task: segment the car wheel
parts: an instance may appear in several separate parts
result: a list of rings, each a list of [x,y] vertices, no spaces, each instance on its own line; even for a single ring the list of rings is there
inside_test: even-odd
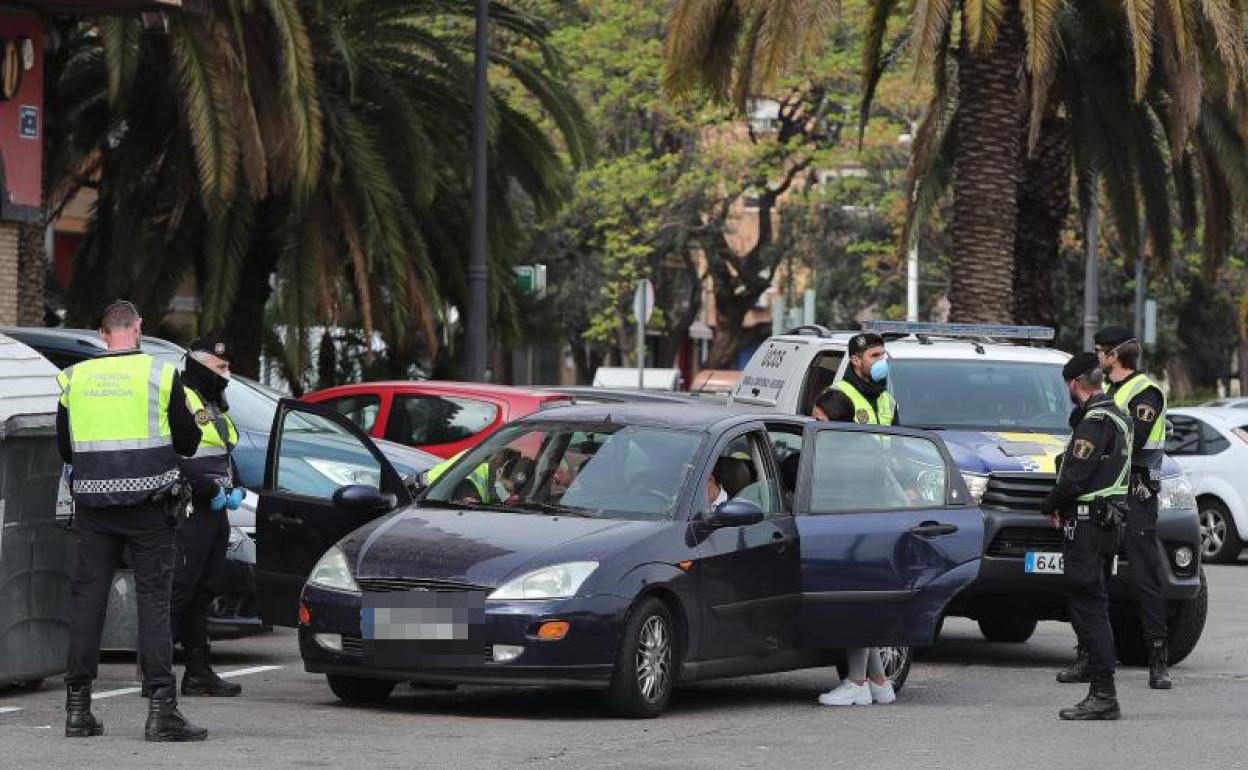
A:
[[[893,685],[895,691],[900,691],[904,686],[911,668],[912,663],[915,658],[915,647],[878,647],[885,676]],[[839,679],[844,682],[848,675],[847,664],[842,660],[836,663],[836,667]]]
[[[378,704],[384,702],[391,694],[397,683],[390,680],[373,679],[331,674],[326,675],[329,687],[338,698],[347,704]]]
[[[1033,616],[1009,614],[996,614],[983,617],[977,621],[982,634],[986,639],[993,642],[1014,643],[1022,643],[1027,641],[1033,634],[1038,624],[1037,618]]]
[[[607,697],[608,707],[624,717],[651,718],[659,715],[666,708],[674,686],[677,656],[676,629],[667,606],[656,598],[650,597],[643,600],[630,616],[624,632]]]
[[[1203,568],[1200,573],[1200,588],[1198,594],[1190,599],[1168,603],[1168,664],[1173,665],[1178,664],[1191,654],[1202,636],[1207,616],[1208,592]],[[1125,665],[1144,666],[1148,664],[1148,654],[1138,613],[1134,612],[1111,617],[1118,660]]]
[[[1209,497],[1201,497],[1198,504],[1201,533],[1201,541],[1204,561],[1212,563],[1227,563],[1236,561],[1244,545],[1237,531],[1233,520],[1227,507],[1217,498]]]

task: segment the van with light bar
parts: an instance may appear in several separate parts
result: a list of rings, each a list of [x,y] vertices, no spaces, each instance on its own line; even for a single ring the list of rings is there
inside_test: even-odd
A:
[[[1068,391],[1060,371],[1069,354],[1042,346],[1054,340],[1054,329],[1032,326],[920,323],[869,319],[860,326],[885,338],[889,367],[888,387],[898,406],[901,426],[939,431],[985,518],[984,556],[978,578],[949,604],[945,614],[976,619],[984,636],[992,641],[1025,642],[1040,620],[1068,620],[1060,560],[1061,533],[1050,526],[1038,507],[1056,479],[1056,462],[1070,436]],[[848,342],[858,332],[807,325],[766,340],[752,356],[730,398],[734,405],[773,409],[791,414],[810,414],[816,399],[844,376],[849,365]],[[1208,595],[1200,559],[1203,534],[1192,489],[1176,462],[1165,459],[1157,530],[1164,568],[1163,584],[1168,602],[1170,663],[1178,663],[1195,648],[1204,626]],[[1121,554],[1111,586],[1111,617],[1119,657],[1125,664],[1146,664],[1147,658],[1132,581],[1132,565]],[[922,546],[940,548],[938,541],[928,539]]]

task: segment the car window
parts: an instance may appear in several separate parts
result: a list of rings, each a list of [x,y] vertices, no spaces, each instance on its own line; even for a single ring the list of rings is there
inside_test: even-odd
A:
[[[799,429],[782,430],[778,429],[771,429],[768,434],[771,441],[777,467],[779,471],[782,495],[791,503],[792,497],[796,492],[797,479],[800,468],[802,445],[802,435]]]
[[[370,434],[380,411],[381,398],[375,394],[354,394],[325,400],[319,403],[333,409],[349,419],[365,432]]]
[[[810,512],[817,514],[866,511],[908,510],[943,506],[947,498],[947,469],[943,456],[935,443],[926,438],[823,429],[816,436],[812,471]]]
[[[1067,386],[1061,377],[1061,364],[1049,362],[1001,362],[981,360],[891,359],[889,382],[905,425],[998,430],[1067,432],[1070,406]]]
[[[401,394],[395,396],[388,419],[385,434],[386,439],[415,446],[447,444],[469,439],[494,423],[498,414],[498,408],[490,403],[473,399],[415,394]]]
[[[40,353],[54,365],[63,370],[80,362],[87,359],[85,356],[54,350],[41,350]]]
[[[1200,422],[1202,435],[1204,442],[1203,453],[1207,455],[1216,455],[1229,448],[1230,444],[1217,430],[1207,423]]]
[[[845,353],[841,351],[826,351],[818,354],[808,369],[807,377],[803,390],[802,398],[799,406],[798,413],[804,415],[810,414],[816,399],[834,384]]]
[[[739,500],[754,502],[767,516],[783,512],[779,484],[764,453],[770,451],[770,441],[762,434],[751,434],[737,437],[724,447],[716,458],[712,471],[713,482],[709,481],[706,502],[702,507],[708,509],[712,503]],[[709,496],[714,491],[720,492],[713,501]]]
[[[332,420],[312,413],[287,411],[283,416],[278,451],[275,485],[278,491],[329,500],[341,486],[360,484],[379,487],[381,482],[381,465],[368,448],[352,433]]]
[[[1200,440],[1201,424],[1193,418],[1175,415],[1170,417],[1170,429],[1167,433],[1167,439],[1165,445],[1165,453],[1174,456],[1194,456],[1200,454]]]
[[[1243,409],[1248,409],[1248,401],[1243,401],[1232,404],[1232,408]]]

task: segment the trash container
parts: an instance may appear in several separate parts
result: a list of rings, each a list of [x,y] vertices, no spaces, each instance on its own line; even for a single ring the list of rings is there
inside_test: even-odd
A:
[[[18,684],[37,686],[44,678],[64,672],[69,640],[69,600],[73,550],[69,533],[57,518],[57,497],[62,465],[56,446],[55,415],[57,395],[56,368],[35,351],[0,334],[0,687]]]

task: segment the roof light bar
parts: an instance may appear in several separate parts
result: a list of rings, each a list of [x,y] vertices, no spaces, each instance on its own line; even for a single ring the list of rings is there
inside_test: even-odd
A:
[[[1016,339],[1051,341],[1055,338],[1055,329],[1047,327],[976,324],[948,324],[879,320],[868,320],[861,323],[862,330],[883,334],[894,334],[981,339],[985,338]]]

